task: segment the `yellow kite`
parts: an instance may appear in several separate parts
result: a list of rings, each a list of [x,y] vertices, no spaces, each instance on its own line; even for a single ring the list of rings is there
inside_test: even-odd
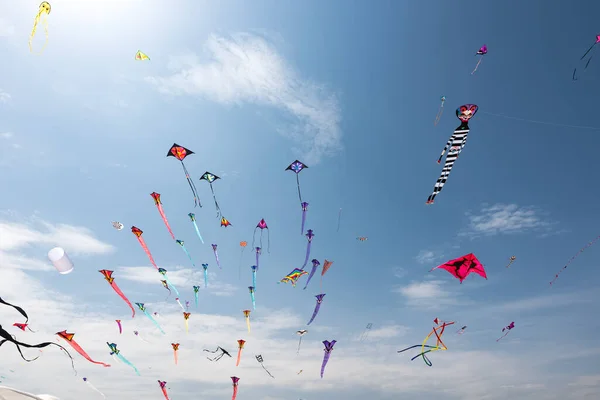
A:
[[[41,54],[45,48],[48,42],[48,22],[47,18],[51,11],[51,6],[48,2],[44,1],[40,4],[38,12],[34,20],[33,28],[31,32],[29,40],[29,44],[30,52],[32,52],[32,42],[37,30],[37,26],[41,19],[44,26],[46,40],[39,54]]]

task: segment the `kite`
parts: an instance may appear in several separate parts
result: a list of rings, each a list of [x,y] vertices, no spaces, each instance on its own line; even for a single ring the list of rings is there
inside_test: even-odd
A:
[[[241,359],[241,356],[242,352],[245,342],[246,341],[241,339],[237,341],[238,343],[238,352],[236,364],[236,367],[240,365],[239,364]]]
[[[136,236],[138,241],[148,257],[151,263],[157,270],[159,269],[154,260],[152,255],[149,250],[142,236],[143,232],[142,230],[134,226],[132,226],[131,230],[134,235]]]
[[[233,225],[224,217],[222,217],[221,220],[221,227],[227,227],[231,225]]]
[[[258,268],[258,266],[254,265],[252,267],[251,265],[252,275],[252,283],[254,288],[256,288],[256,275]]]
[[[195,214],[193,213],[189,213],[188,215],[194,226],[196,232],[198,236],[202,243],[203,245],[204,243],[203,239],[199,231],[199,229],[196,222]]]
[[[514,321],[507,326],[502,329],[502,333],[503,332],[507,331],[506,332],[505,334],[496,340],[497,342],[501,340],[503,338],[508,335],[511,330],[515,327],[515,325]]]
[[[307,325],[310,325],[316,317],[320,309],[320,307],[323,301],[323,299],[326,294],[319,294],[315,296],[316,298],[316,305],[311,318]]]
[[[93,390],[99,393],[104,398],[106,398],[106,396],[99,390],[93,385],[90,383],[86,377],[83,377],[83,380],[87,385],[89,387]]]
[[[356,239],[363,242],[368,240],[368,237],[357,237]]]
[[[169,292],[169,294],[165,300],[169,298],[171,294],[171,290],[167,281],[168,280],[160,280],[160,281],[164,288],[168,290]]]
[[[261,364],[261,367],[268,373],[269,377],[270,375],[273,379],[274,377],[266,368],[263,363],[264,361],[262,355],[256,355],[255,357],[257,361]]]
[[[139,50],[138,50],[135,55],[135,60],[142,61],[146,60],[150,60],[150,58],[143,52]]]
[[[184,241],[180,240],[176,240],[176,243],[180,245],[180,246],[187,256],[191,262],[194,268],[196,267],[195,264],[192,259],[191,256],[185,246]]]
[[[167,382],[165,381],[158,380],[159,385],[166,400],[170,400],[168,395],[166,386]]]
[[[326,340],[322,342],[324,345],[324,356],[321,368],[320,375],[322,379],[323,377],[325,369],[325,368],[329,360],[332,351],[337,341],[333,340],[330,342]]]
[[[221,347],[219,345],[215,351],[211,351],[206,349],[203,349],[203,351],[211,353],[221,352],[219,355],[212,359],[208,357],[207,358],[208,360],[213,361],[213,362],[218,361],[225,355],[229,356],[227,357],[232,357],[230,353]]]
[[[233,389],[232,400],[236,400],[237,395],[238,391],[238,386],[240,378],[233,376],[232,378],[231,376],[233,387]]]
[[[448,140],[437,162],[439,164],[447,149],[449,154],[446,157],[445,163],[440,176],[436,182],[432,193],[425,204],[433,204],[435,198],[441,191],[449,176],[455,162],[466,144],[468,134],[470,129],[468,125],[469,120],[478,112],[478,106],[473,104],[466,104],[459,107],[456,111],[456,115],[461,122],[460,126],[456,128],[454,132]]]
[[[251,310],[243,310],[243,313],[246,321],[247,329],[249,334],[251,333],[250,316]]]
[[[310,253],[312,241],[313,237],[315,236],[312,229],[308,229],[306,235],[308,242],[307,241],[307,246],[305,260],[301,269],[302,270],[304,269],[307,263],[310,256]]]
[[[258,270],[259,262],[259,256],[261,255],[262,251],[261,252],[261,247],[255,247],[256,259],[256,266]]]
[[[195,299],[195,303],[197,309],[198,306],[198,300],[199,286],[193,286],[194,293]]]
[[[361,335],[359,340],[362,342],[362,341],[366,340],[371,329],[373,325],[372,323],[368,323],[365,328],[365,329]]]
[[[338,221],[337,228],[336,232],[339,232],[340,224],[341,220],[342,208],[340,208],[338,214]]]
[[[117,324],[119,329],[119,333],[122,334],[122,329],[121,320],[117,319],[118,320],[115,320]]]
[[[590,47],[583,55],[580,59],[579,61],[585,60],[584,59],[600,41],[600,35],[596,35],[596,38],[594,43]],[[587,61],[585,65],[584,70],[587,69],[588,66],[593,56],[592,54]],[[575,68],[573,72],[572,79],[573,81],[577,80],[576,75],[577,68]]]
[[[208,264],[204,263],[202,265],[204,272],[205,289],[206,287],[207,289],[208,274],[207,270],[208,268]]]
[[[112,343],[106,342],[111,351],[110,355],[111,355],[119,360],[125,364],[133,368],[137,375],[139,376],[140,374],[137,368],[123,356],[118,348],[116,343]]]
[[[69,333],[65,330],[56,333],[59,337],[67,341],[71,347],[75,350],[82,356],[91,363],[101,365],[105,367],[110,367],[110,365],[102,362],[94,361],[83,349],[78,343],[73,340],[75,333]]]
[[[587,245],[580,249],[578,253],[577,253],[573,256],[571,258],[560,271],[556,274],[554,278],[550,283],[551,286],[556,280],[557,280],[559,276],[571,263],[575,259],[584,251],[589,247],[593,245],[599,238],[600,240],[600,236],[599,236],[594,239],[594,240],[590,241]]]
[[[473,253],[471,253],[464,256],[448,261],[445,263],[436,267],[432,268],[429,272],[439,268],[446,270],[456,278],[459,279],[461,284],[471,272],[474,272],[487,280],[486,272],[483,265],[479,261]]]
[[[47,45],[49,37],[48,30],[48,21],[47,19],[51,11],[51,6],[48,2],[44,1],[40,4],[38,12],[34,20],[33,28],[32,29],[29,40],[29,46],[30,52],[33,52],[32,47],[32,42],[37,30],[37,26],[41,19],[44,26],[46,40],[42,48],[38,54],[41,54]]]
[[[185,311],[185,310],[182,304],[181,303],[179,298],[177,298],[175,299],[178,304],[182,310],[184,313]]]
[[[151,343],[147,341],[140,336],[138,331],[136,330],[133,331],[133,332],[136,337],[142,341],[147,343]]]
[[[299,342],[297,352],[298,355],[301,345],[303,335],[304,335],[309,331],[307,330],[299,330],[296,332],[299,336]]]
[[[180,295],[177,289],[172,283],[169,279],[167,275],[167,270],[163,268],[159,268],[158,271],[164,278],[164,279],[167,283],[168,286],[174,290],[177,296],[179,296]]]
[[[333,263],[333,261],[330,261],[326,259],[325,258],[324,262],[321,275],[322,277],[326,273]]]
[[[512,263],[516,260],[516,256],[511,256],[509,260],[509,262],[507,266],[505,267],[508,268],[509,268]]]
[[[253,246],[254,248],[256,230],[258,229],[262,230],[260,232],[260,237],[259,239],[260,243],[260,247],[261,249],[263,245],[262,243],[262,239],[263,233],[265,229],[267,230],[268,240],[268,253],[270,253],[270,235],[268,226],[265,221],[264,219],[261,219],[255,228],[253,236],[252,248]]]
[[[180,344],[178,343],[171,343],[174,353],[174,361],[176,365],[178,364],[178,360],[177,353]]]
[[[441,117],[443,113],[444,107],[444,103],[446,99],[446,97],[445,96],[441,96],[440,101],[441,99],[441,104],[440,106],[434,122],[434,126],[436,126],[438,124]]]
[[[72,357],[68,351],[62,346],[56,343],[52,342],[44,342],[32,345],[18,341],[15,337],[8,332],[0,325],[0,347],[7,342],[13,343],[16,347],[22,359],[27,362],[31,362],[37,360],[40,356],[33,359],[29,360],[25,358],[22,352],[21,347],[30,348],[36,348],[40,349],[51,345],[56,346],[62,349],[68,356],[71,360],[73,370],[75,370],[74,366],[74,362]]]
[[[303,372],[302,368],[297,374],[298,375],[302,373]]]
[[[241,250],[239,262],[239,279],[241,279],[241,263],[244,251],[246,246],[247,246],[247,242],[245,241],[241,241],[240,244]]]
[[[458,329],[457,334],[461,335],[463,334],[467,327],[466,325],[464,326],[459,330]]]
[[[253,308],[255,311],[255,288],[254,286],[250,286],[248,287],[252,302]]]
[[[59,273],[64,275],[72,272],[74,268],[74,265],[67,254],[64,249],[59,247],[55,247],[50,250],[47,254],[48,258]]]
[[[139,310],[143,312],[147,317],[147,318],[151,320],[155,326],[159,329],[161,333],[166,334],[158,323],[148,312],[144,304],[145,303],[134,303],[138,306]]]
[[[284,277],[280,282],[282,283],[286,283],[290,282],[291,283],[293,287],[295,287],[298,279],[302,276],[308,274],[307,272],[302,270],[298,268],[295,268],[295,269]]]
[[[306,214],[308,210],[309,203],[307,202],[302,202],[301,205],[302,212],[301,225],[301,236],[304,232],[304,230],[306,219]]]
[[[219,268],[222,269],[220,265],[217,249],[217,244],[211,244],[215,256],[216,262]]]
[[[155,192],[153,192],[149,195],[154,199],[155,205],[156,205],[160,215],[171,236],[174,241],[175,237],[172,231],[167,218],[164,212],[161,201],[160,194]]]
[[[35,333],[35,331],[31,330],[31,329],[28,325],[28,324],[19,323],[15,323],[12,325],[22,330],[23,331],[25,331],[25,329],[29,330],[30,332]]]
[[[119,231],[123,229],[124,227],[125,226],[121,223],[117,221],[114,221],[111,223],[114,228]]]
[[[316,271],[320,263],[318,260],[314,259],[312,261],[313,266],[310,273],[308,277],[304,288],[303,289],[305,291],[309,283]]]
[[[475,55],[479,55],[480,57],[474,69],[471,73],[472,76],[477,70],[479,66],[482,61],[484,56],[487,54],[488,50],[487,51],[487,46],[484,44],[477,52]]]
[[[192,313],[187,312],[183,312],[184,321],[186,329],[186,333],[190,332],[189,331],[189,318],[191,314]]]
[[[112,276],[112,275],[114,271],[108,270],[100,270],[97,272],[100,272],[104,277],[104,278],[110,285],[113,289],[126,303],[130,308],[132,311],[132,318],[135,317],[135,310],[132,305],[128,298],[124,295],[120,288],[117,285]]]
[[[428,353],[433,351],[442,350],[447,350],[447,348],[443,342],[441,341],[441,337],[446,327],[454,324],[456,322],[442,322],[442,325],[438,325],[440,321],[436,318],[434,321],[434,323],[439,326],[434,327],[432,331],[428,334],[424,340],[421,345],[415,345],[396,352],[401,353],[407,350],[419,347],[421,347],[421,353],[411,359],[411,361],[419,357],[422,357],[426,365],[431,366],[433,365],[426,355]],[[429,339],[434,333],[436,335],[437,341],[435,346],[428,345],[426,344]],[[438,334],[438,329],[440,331]]]
[[[13,308],[18,312],[26,319],[25,324],[27,324],[29,319],[27,314],[24,309],[19,306],[14,305],[8,302],[7,302],[0,297],[0,304],[2,304]]]
[[[195,207],[198,206],[202,207],[197,190],[193,181],[190,177],[190,175],[183,161],[186,157],[194,153],[194,152],[186,148],[174,143],[169,150],[167,157],[171,156],[174,157],[180,161],[187,180],[191,190],[194,196],[194,201]]]
[[[217,213],[217,218],[223,217],[217,200],[214,191],[214,187],[213,189],[212,183],[221,178],[207,171],[200,177],[200,180],[205,180],[209,183],[216,209]],[[227,220],[223,218],[226,222]]]
[[[185,304],[186,310],[189,310],[190,304],[191,303],[187,300],[186,299]]]

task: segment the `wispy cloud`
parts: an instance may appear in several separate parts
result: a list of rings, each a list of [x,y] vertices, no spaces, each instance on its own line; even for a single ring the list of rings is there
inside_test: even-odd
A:
[[[11,100],[12,96],[8,93],[0,89],[0,102],[3,103],[7,103]]]
[[[478,214],[468,213],[466,214],[469,220],[468,228],[458,234],[461,236],[468,236],[473,237],[485,235],[488,236],[500,234],[510,234],[521,233],[531,231],[548,232],[555,223],[544,219],[537,208],[520,206],[513,204],[496,204],[491,206],[484,206]]]
[[[441,253],[432,251],[430,250],[421,250],[415,258],[416,261],[421,264],[429,264],[439,259],[443,256]]]
[[[576,293],[564,293],[538,296],[520,299],[498,304],[488,305],[484,307],[487,314],[502,312],[514,314],[536,311],[549,308],[554,309],[558,307],[572,306],[578,304],[583,304],[593,302],[596,297],[597,290],[589,291],[580,290]]]
[[[450,305],[456,305],[460,303],[455,294],[454,294],[446,290],[441,286],[446,282],[438,280],[427,280],[429,281],[413,282],[405,286],[395,288],[392,292],[400,293],[406,300],[408,305],[411,306],[421,308],[438,308]]]
[[[14,136],[12,132],[2,132],[4,133],[0,133],[0,137],[4,139],[9,139],[13,137]]]
[[[167,77],[150,77],[145,79],[155,86],[160,92],[171,95],[185,95],[202,96],[221,104],[254,103],[268,105],[284,110],[296,118],[297,123],[280,131],[295,139],[305,153],[304,160],[308,163],[315,164],[324,156],[333,154],[341,148],[341,140],[342,134],[339,126],[341,115],[337,97],[326,90],[324,86],[301,78],[288,64],[284,58],[264,38],[244,33],[234,35],[231,39],[212,35],[204,45],[213,60],[202,64],[195,54],[172,58],[169,68],[175,73]]]

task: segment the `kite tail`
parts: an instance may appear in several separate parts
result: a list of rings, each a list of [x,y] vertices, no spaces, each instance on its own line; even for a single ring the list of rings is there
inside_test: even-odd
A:
[[[496,340],[497,342],[504,338],[505,337],[510,333],[510,330],[507,330],[506,333]]]
[[[301,229],[301,235],[305,234],[304,233],[304,230],[306,218],[306,215],[307,211],[305,210],[302,211]]]
[[[195,305],[197,309],[198,306],[198,293],[195,293]]]
[[[234,386],[233,389],[232,400],[236,400],[237,395],[238,391],[238,387],[236,386]]]
[[[144,250],[152,265],[158,270],[158,267],[155,262],[152,255],[149,250],[144,240],[141,236],[137,236],[138,240],[143,249]]]
[[[320,375],[320,376],[322,379],[324,374],[325,368],[326,366],[330,357],[330,353],[325,353],[321,368]]]
[[[443,107],[443,102],[439,109],[434,122],[434,126],[436,126],[438,124],[441,117],[443,113],[444,108]]]
[[[273,378],[275,377],[266,369],[262,363],[261,364],[262,367],[269,375],[270,376]]]
[[[119,360],[133,368],[137,375],[140,376],[140,374],[138,370],[135,366],[135,365],[130,362],[123,356],[120,353],[116,354],[116,355]]]
[[[256,273],[257,272],[253,271],[252,276],[253,285],[256,289]]]
[[[479,66],[483,59],[483,57],[480,57],[477,64],[476,65],[475,69],[471,72],[471,75],[473,75],[477,70]]]
[[[189,321],[187,320],[185,320],[186,334],[189,333]]]
[[[195,228],[197,234],[203,245],[204,243],[203,239],[199,231],[199,229],[197,225],[196,221],[192,221]]]
[[[105,367],[109,367],[112,365],[101,362],[93,360],[83,349],[79,344],[72,340],[70,340],[69,343],[78,353],[91,363],[101,365]]]
[[[222,269],[220,265],[220,263],[217,251],[215,249],[214,253],[216,261],[217,264],[220,269]]]
[[[132,318],[136,317],[135,316],[135,310],[129,300],[124,294],[114,281],[111,283],[110,284],[113,289],[126,303],[130,308],[132,311]]]
[[[93,385],[88,381],[86,381],[87,385],[92,389],[97,392],[101,395],[104,397],[102,398],[106,398],[106,396],[99,390]]]
[[[174,361],[177,366],[178,363],[178,359],[177,352],[178,351],[174,350]]]
[[[300,188],[299,177],[298,173],[296,173],[297,186],[298,192],[300,203],[302,203],[301,190]]]
[[[207,288],[207,284],[208,278],[207,270],[204,270],[204,274],[205,288]]]
[[[250,320],[248,316],[246,319],[246,321],[247,329],[249,334],[251,333],[251,329]]]
[[[260,251],[256,251],[256,264],[258,270],[259,265],[259,261]]]
[[[338,221],[337,228],[336,232],[339,232],[340,225],[341,219],[342,208],[340,208],[338,215]]]
[[[182,245],[182,248],[188,257],[194,267],[196,267],[194,261],[193,263],[193,258],[192,260],[191,256],[188,251],[184,245]]]
[[[162,219],[168,230],[173,240],[175,240],[175,237],[170,226],[167,218],[165,214],[161,204],[158,204],[157,207]]]
[[[12,304],[5,301],[0,297],[0,304],[3,304],[13,308],[17,311],[25,318],[26,318],[25,324],[29,323],[28,322],[28,316],[24,309],[18,306]]]
[[[175,292],[177,296],[181,296],[180,295],[176,287],[174,286],[166,275],[166,273],[164,276],[166,281],[167,281],[168,286],[172,288]]]
[[[321,303],[317,303],[311,318],[307,325],[310,325],[316,317],[320,309]]]
[[[181,160],[181,164],[185,174],[186,178],[194,196],[195,207],[198,206],[202,207],[197,190],[193,181],[190,177],[190,175],[186,168],[184,163]]]
[[[307,290],[306,289],[311,279],[315,273],[317,269],[318,265],[314,265],[310,273],[304,288],[303,289],[303,290]]]
[[[240,361],[241,359],[242,349],[239,349],[237,357],[236,366],[236,367],[239,366]]]
[[[556,274],[554,278],[550,283],[551,286],[556,280],[557,280],[559,276],[570,264],[575,259],[584,251],[595,243],[600,239],[600,235],[593,240],[587,244],[587,245],[580,249],[578,253],[571,257],[571,258],[561,270]]]
[[[301,345],[302,340],[302,336],[300,336],[299,341],[298,347],[297,350],[297,354],[299,354],[299,352]]]
[[[309,241],[307,245],[307,247],[305,259],[303,264],[301,268],[299,269],[304,270],[305,267],[308,261],[310,256],[311,244],[312,242]]]
[[[270,255],[270,233],[268,229],[267,228],[268,244],[268,252]],[[262,247],[262,241],[261,243],[261,249]]]
[[[254,311],[255,309],[255,296],[253,292],[251,295],[251,296],[253,307]]]
[[[593,48],[597,43],[596,41],[583,55],[580,59],[581,60],[583,60],[587,55]]]
[[[213,197],[217,213],[217,218],[221,218],[222,216],[219,205],[216,198],[212,184],[212,183],[209,182],[209,183]]]
[[[158,323],[147,311],[143,311],[144,313],[153,323],[160,331],[162,334],[166,334],[165,333],[162,328]]]
[[[117,324],[119,329],[119,333],[122,334],[122,326],[120,322],[121,321],[117,321]]]

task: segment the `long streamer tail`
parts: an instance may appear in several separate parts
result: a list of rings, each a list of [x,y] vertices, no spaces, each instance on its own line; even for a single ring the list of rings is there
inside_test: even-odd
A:
[[[193,221],[193,224],[195,228],[197,235],[201,241],[203,245],[204,243],[204,241],[197,225],[196,221]]]
[[[111,283],[110,284],[113,289],[126,303],[130,308],[132,311],[132,318],[136,317],[135,316],[135,310],[129,300],[124,294],[114,281]]]
[[[317,303],[311,318],[307,325],[309,325],[313,322],[317,315],[320,309],[321,303]]]
[[[471,73],[472,76],[477,70],[479,66],[483,59],[483,57],[480,57],[477,63],[475,68]]]
[[[303,264],[301,268],[299,268],[303,271],[308,262],[310,255],[311,247],[311,243],[313,242],[308,242],[307,247],[305,259]]]
[[[202,207],[197,190],[193,181],[190,176],[189,172],[187,170],[182,160],[181,164],[185,174],[186,178],[194,196],[194,199],[195,207],[198,206]]]
[[[242,350],[241,352],[241,348],[238,352],[236,364],[236,367],[239,366],[241,358]]]

